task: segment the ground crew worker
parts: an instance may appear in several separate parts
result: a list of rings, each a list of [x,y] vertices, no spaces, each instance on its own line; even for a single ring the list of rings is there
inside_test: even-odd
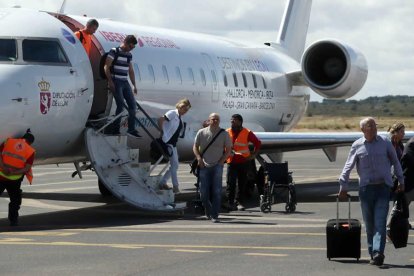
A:
[[[78,38],[82,44],[85,49],[86,53],[90,56],[90,51],[92,43],[91,40],[92,35],[95,33],[99,26],[99,22],[95,19],[91,19],[87,21],[85,28],[82,29],[76,32],[75,33],[75,34]]]
[[[249,166],[249,160],[255,159],[257,153],[261,146],[261,142],[253,132],[242,126],[243,120],[242,116],[239,114],[234,114],[231,118],[231,128],[227,129],[233,144],[232,152],[230,156],[227,160],[228,165],[227,172],[227,189],[228,207],[229,211],[239,210],[244,211],[243,201],[246,196],[246,192],[247,174]],[[253,144],[254,148],[251,153],[249,149],[249,143]],[[236,182],[238,184],[237,195],[236,192]]]
[[[1,154],[0,163],[0,196],[6,188],[10,198],[8,218],[10,222],[10,226],[18,226],[18,213],[22,200],[22,190],[20,189],[24,174],[26,176],[30,184],[31,184],[33,177],[31,167],[33,163],[35,151],[30,145],[34,142],[34,137],[29,131],[21,138],[8,138],[0,147]]]

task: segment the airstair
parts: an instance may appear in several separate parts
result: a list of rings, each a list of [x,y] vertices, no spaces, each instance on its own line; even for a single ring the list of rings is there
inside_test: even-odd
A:
[[[152,211],[170,211],[183,212],[186,203],[176,203],[174,194],[172,190],[163,190],[159,189],[159,183],[164,173],[169,166],[169,162],[165,163],[160,162],[164,159],[168,160],[168,155],[166,154],[153,164],[149,162],[139,163],[139,148],[132,148],[127,146],[134,143],[128,143],[128,139],[137,139],[128,135],[110,135],[104,134],[104,130],[114,122],[118,118],[125,115],[126,109],[124,111],[107,122],[99,128],[95,127],[90,127],[86,128],[85,133],[86,147],[92,167],[95,171],[99,178],[101,183],[117,198],[141,209]],[[141,126],[140,130],[144,130],[153,140],[154,138],[151,134],[139,120],[135,118],[137,123]],[[139,109],[157,129],[159,129],[146,112],[137,104]],[[155,167],[164,166],[162,169]]]

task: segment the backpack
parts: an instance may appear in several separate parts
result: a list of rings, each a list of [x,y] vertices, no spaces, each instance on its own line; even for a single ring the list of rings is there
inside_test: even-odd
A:
[[[103,54],[100,60],[99,70],[100,74],[100,77],[103,79],[107,79],[104,68],[106,61],[107,55],[108,57],[109,52],[105,52],[107,53]],[[117,62],[119,51],[119,47],[116,47],[111,49],[111,50],[115,50],[115,53],[113,61],[110,67],[110,71],[112,75],[113,73],[113,68],[116,62]]]

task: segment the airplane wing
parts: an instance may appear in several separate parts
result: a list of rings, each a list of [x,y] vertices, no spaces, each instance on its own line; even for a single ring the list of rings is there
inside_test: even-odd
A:
[[[261,153],[277,153],[301,150],[334,148],[344,146],[350,146],[356,140],[363,136],[362,132],[309,132],[305,133],[295,132],[284,133],[278,132],[255,132],[255,135],[262,141]],[[404,142],[414,136],[414,131],[407,131],[405,134]],[[378,135],[387,135],[387,132],[378,132]]]

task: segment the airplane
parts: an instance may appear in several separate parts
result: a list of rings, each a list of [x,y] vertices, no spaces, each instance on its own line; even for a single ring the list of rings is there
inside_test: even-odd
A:
[[[92,38],[91,55],[87,55],[74,33],[86,24],[88,17],[25,9],[20,7],[0,9],[0,85],[2,100],[0,106],[0,141],[21,135],[29,128],[35,136],[36,164],[74,163],[80,177],[82,169],[93,168],[99,177],[99,186],[102,193],[110,192],[122,200],[142,209],[170,211],[179,210],[184,206],[174,202],[174,194],[170,191],[162,191],[157,188],[161,173],[152,175],[156,171],[149,158],[149,144],[153,138],[159,136],[159,131],[153,123],[168,110],[173,109],[179,99],[188,97],[193,107],[183,118],[184,126],[177,146],[181,162],[193,159],[192,147],[195,135],[211,112],[218,112],[222,119],[222,127],[228,127],[231,114],[240,113],[244,118],[244,126],[252,130],[262,142],[261,154],[274,162],[281,161],[284,151],[322,148],[331,161],[335,159],[337,146],[351,145],[362,133],[289,133],[305,113],[309,103],[311,90],[328,99],[346,99],[356,94],[364,85],[369,71],[363,53],[339,40],[325,39],[314,42],[305,49],[306,37],[312,1],[288,0],[286,6],[277,41],[261,45],[237,42],[210,35],[140,26],[99,18],[99,28]],[[139,41],[132,54],[138,94],[136,99],[141,108],[137,112],[137,128],[143,135],[143,139],[134,139],[125,135],[113,136],[104,134],[104,127],[114,114],[113,98],[107,87],[107,81],[100,76],[101,57],[112,48],[119,46],[127,34],[134,34]],[[126,133],[126,118],[122,119],[121,135]]]

